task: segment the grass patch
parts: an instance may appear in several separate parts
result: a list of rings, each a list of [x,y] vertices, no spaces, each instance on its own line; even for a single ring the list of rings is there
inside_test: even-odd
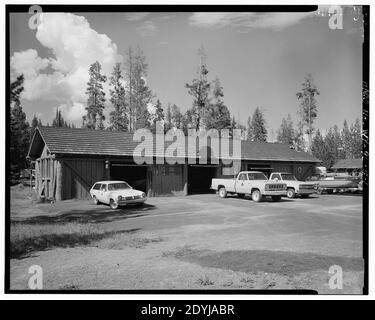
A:
[[[20,258],[34,251],[40,251],[55,247],[72,247],[80,245],[87,245],[94,241],[100,240],[108,237],[112,237],[117,234],[133,232],[138,229],[119,231],[107,231],[99,229],[96,225],[90,224],[71,223],[61,224],[45,224],[41,225],[18,223],[11,223],[10,242],[10,254],[11,258]]]
[[[363,259],[359,258],[341,257],[315,254],[313,253],[302,253],[281,251],[261,250],[232,250],[219,252],[207,250],[192,250],[187,248],[183,248],[175,253],[175,258],[185,261],[198,264],[203,267],[219,268],[227,270],[238,271],[253,274],[260,272],[271,273],[275,273],[286,276],[290,276],[305,272],[321,270],[329,270],[330,266],[335,265],[340,265],[344,270],[363,271]],[[275,286],[270,284],[269,287]]]
[[[151,238],[137,237],[133,235],[116,234],[112,237],[104,239],[98,242],[97,245],[99,248],[108,249],[122,249],[126,247],[139,248],[143,248],[147,246],[149,244],[158,243],[164,240],[160,237]]]
[[[21,184],[18,184],[14,186],[11,186],[11,199],[13,200],[17,199],[18,200],[36,200],[37,198],[36,194],[34,189],[30,189],[30,187],[29,186],[25,186]]]
[[[209,286],[214,285],[214,282],[210,280],[210,278],[206,275],[202,278],[200,278],[197,280],[197,284],[201,286]]]
[[[59,290],[70,290],[68,291],[75,290],[80,290],[80,286],[77,281],[73,281],[72,283],[64,284],[66,285],[61,285],[59,288]]]

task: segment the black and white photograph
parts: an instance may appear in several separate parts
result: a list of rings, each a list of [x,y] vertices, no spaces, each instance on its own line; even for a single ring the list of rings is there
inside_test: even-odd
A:
[[[369,83],[369,5],[240,5],[105,5],[97,5],[22,4],[6,6],[6,134],[5,213],[3,218],[6,230],[5,289],[8,293],[86,293],[161,294],[253,294],[368,295]]]

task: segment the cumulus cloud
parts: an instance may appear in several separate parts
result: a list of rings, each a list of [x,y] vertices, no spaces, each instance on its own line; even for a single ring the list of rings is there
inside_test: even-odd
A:
[[[256,28],[267,28],[277,30],[281,30],[285,28],[298,23],[302,20],[315,14],[311,12],[276,12],[264,13],[242,12],[199,12],[197,13],[193,13],[189,18],[190,25],[198,27],[214,28],[233,27],[240,28],[243,30],[250,30]]]
[[[60,109],[64,118],[69,120],[72,121],[82,121],[82,117],[84,116],[86,112],[84,104],[77,102],[68,102],[70,103],[60,105],[58,108]]]
[[[146,21],[136,28],[136,31],[139,35],[144,36],[149,36],[153,35],[157,32],[158,28],[156,24],[151,20],[147,20],[149,21]]]
[[[15,52],[11,60],[11,68],[13,74],[18,74],[23,73],[25,77],[36,77],[40,71],[48,67],[50,63],[49,59],[43,59],[39,57],[37,51],[33,49],[29,49],[21,52]]]
[[[24,91],[21,98],[32,101],[40,99],[54,102],[65,110],[67,119],[72,121],[77,119],[76,115],[82,111],[82,106],[86,101],[87,97],[85,96],[86,86],[89,77],[88,73],[89,65],[98,60],[102,64],[102,73],[109,75],[115,63],[122,60],[122,56],[118,54],[116,44],[112,42],[110,38],[104,34],[100,34],[93,29],[84,17],[68,13],[42,13],[41,18],[41,24],[37,27],[36,39],[53,54],[46,58],[39,57],[38,52],[32,49],[14,53],[11,59],[11,73],[14,77],[21,73],[25,75]]]

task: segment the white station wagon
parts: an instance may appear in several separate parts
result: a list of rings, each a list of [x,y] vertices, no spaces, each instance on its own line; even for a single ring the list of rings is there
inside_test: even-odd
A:
[[[138,204],[142,205],[146,200],[147,198],[145,193],[141,191],[133,189],[127,182],[123,181],[100,181],[96,182],[90,190],[90,194],[95,204],[109,204],[112,209],[116,209],[120,206],[125,206],[129,204]]]

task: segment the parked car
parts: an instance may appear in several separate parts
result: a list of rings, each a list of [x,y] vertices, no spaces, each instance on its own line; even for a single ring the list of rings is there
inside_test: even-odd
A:
[[[273,201],[279,201],[281,197],[286,195],[286,184],[281,182],[270,182],[267,178],[264,173],[256,171],[241,171],[235,179],[216,178],[212,179],[211,189],[216,190],[221,198],[225,198],[229,194],[236,194],[240,197],[244,197],[246,193],[251,195],[253,201],[257,202],[261,201],[263,196],[271,196]]]
[[[142,205],[146,200],[147,198],[145,193],[141,191],[133,189],[127,182],[123,181],[100,181],[96,182],[90,190],[90,194],[96,205],[101,203],[110,205],[111,209],[116,209],[121,206],[125,206],[131,204],[138,204]]]
[[[297,180],[295,176],[293,174],[285,172],[273,172],[270,176],[270,180],[277,181],[281,181],[285,183],[286,183],[287,187],[287,194],[286,194],[288,198],[293,198],[297,195],[301,196],[302,198],[306,198],[310,195],[316,193],[317,185],[317,184],[305,182]]]

